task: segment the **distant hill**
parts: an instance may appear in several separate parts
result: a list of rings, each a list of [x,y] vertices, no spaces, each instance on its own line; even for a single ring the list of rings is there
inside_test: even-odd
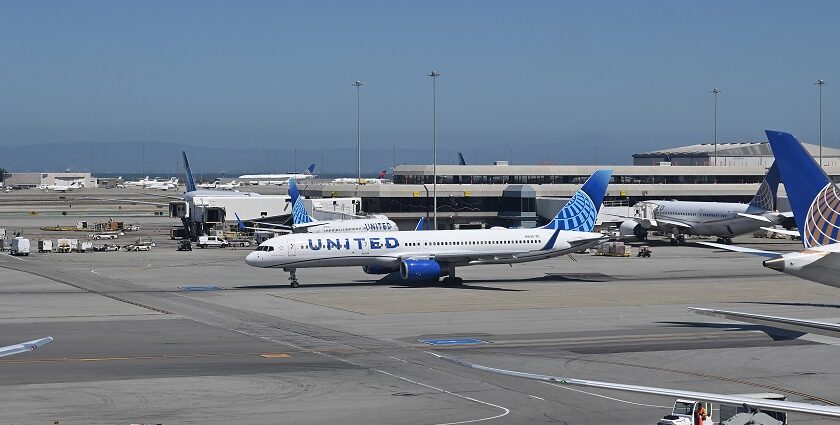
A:
[[[14,172],[62,171],[66,169],[73,171],[93,171],[97,173],[168,173],[183,172],[181,150],[187,151],[193,171],[197,173],[218,173],[223,171],[230,175],[241,173],[264,173],[268,171],[275,172],[301,171],[312,163],[316,163],[316,173],[341,173],[356,172],[355,149],[330,149],[324,151],[325,170],[320,149],[297,149],[296,169],[293,149],[271,149],[269,158],[269,149],[239,148],[209,148],[171,143],[147,142],[94,143],[82,142],[73,142],[4,147],[0,148],[0,166]],[[363,171],[372,172],[393,167],[393,149],[380,149],[376,150],[363,150]],[[398,157],[422,159],[430,154],[421,150],[411,150],[399,149]],[[442,163],[453,163],[455,159],[451,159]],[[400,162],[422,162],[416,160]]]

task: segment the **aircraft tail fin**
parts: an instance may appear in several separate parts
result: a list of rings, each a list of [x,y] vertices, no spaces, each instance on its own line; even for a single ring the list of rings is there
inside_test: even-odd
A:
[[[765,130],[780,171],[797,225],[802,236],[802,242],[806,248],[834,243],[840,241],[840,192],[810,154],[794,135],[784,132]]]
[[[184,161],[186,184],[186,188],[187,192],[191,192],[196,190],[195,179],[194,181],[193,175],[190,168],[186,152],[182,150],[183,161]]]
[[[421,217],[417,224],[415,228],[415,231],[420,231],[427,230],[426,221],[425,217]]]
[[[299,225],[314,222],[315,220],[309,215],[303,202],[303,198],[300,196],[295,179],[290,179],[288,183],[289,187],[289,194],[291,198],[293,225]],[[314,168],[314,165],[309,168]]]
[[[378,173],[377,178],[378,179],[384,179],[387,173],[387,170],[382,170]]]
[[[777,192],[780,179],[780,175],[777,163],[774,161],[764,178],[757,192],[749,204],[754,207],[769,211],[775,210],[777,202]]]
[[[246,227],[244,223],[238,215],[237,213],[234,213],[235,216],[237,221],[238,227],[241,230],[246,230]]]
[[[315,167],[315,163],[313,163],[305,170],[304,174],[308,175],[312,175],[314,173]]]
[[[568,202],[558,213],[553,220],[542,228],[549,229],[571,230],[589,232],[594,229],[596,219],[612,175],[612,170],[596,170]]]
[[[463,155],[461,152],[458,152],[459,161],[459,165],[467,165]]]

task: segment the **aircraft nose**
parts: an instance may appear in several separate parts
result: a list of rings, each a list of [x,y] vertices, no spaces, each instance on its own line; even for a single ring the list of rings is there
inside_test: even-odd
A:
[[[251,266],[257,266],[258,260],[259,255],[257,251],[253,251],[246,256],[245,260],[246,264],[250,265]]]

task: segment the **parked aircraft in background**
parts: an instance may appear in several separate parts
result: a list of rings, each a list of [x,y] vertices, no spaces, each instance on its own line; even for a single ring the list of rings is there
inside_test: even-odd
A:
[[[273,174],[265,174],[243,175],[239,176],[238,179],[243,180],[246,184],[255,185],[286,185],[290,179],[301,180],[315,177],[314,171],[315,169],[315,165],[314,163],[301,173]]]
[[[768,171],[756,194],[749,204],[716,202],[672,201],[641,201],[639,208],[645,209],[643,215],[650,213],[649,217],[624,216],[612,214],[604,214],[625,219],[620,225],[620,236],[625,237],[634,237],[642,240],[646,239],[648,232],[654,229],[672,234],[672,244],[685,245],[685,235],[715,236],[719,242],[730,244],[732,237],[755,231],[762,227],[778,224],[785,219],[785,215],[776,212],[779,172],[775,163]]]
[[[840,190],[830,179],[798,140],[792,134],[769,130],[765,132],[769,140],[785,186],[804,249],[796,252],[784,253],[710,243],[703,243],[709,246],[767,257],[763,263],[765,267],[809,280],[840,288]]]
[[[463,155],[461,152],[458,152],[459,161],[459,165],[463,165],[461,166],[467,165]]]
[[[215,185],[216,190],[217,189],[224,190],[234,190],[239,187],[243,184],[241,182],[237,182],[237,180],[233,180],[233,181],[228,183],[222,184],[220,183]]]
[[[378,174],[376,178],[363,178],[360,180],[356,178],[337,178],[332,180],[332,183],[353,184],[387,184],[392,182],[385,178],[387,174],[388,170],[381,170]]]
[[[436,281],[445,275],[444,284],[459,284],[463,281],[455,275],[456,267],[483,264],[508,264],[529,262],[563,255],[594,246],[605,238],[599,233],[591,233],[613,171],[600,169],[594,173],[547,226],[530,229],[432,230],[419,232],[347,233],[343,232],[326,235],[294,234],[269,239],[246,257],[246,263],[255,267],[282,268],[290,273],[291,287],[299,286],[296,274],[297,268],[361,266],[367,274],[387,274],[399,271],[402,278],[409,281]]]
[[[295,179],[290,179],[289,184],[289,193],[292,206],[292,226],[261,222],[254,223],[265,227],[247,227],[236,215],[240,229],[248,229],[266,231],[278,233],[328,233],[351,232],[380,232],[399,231],[398,225],[386,216],[382,215],[376,215],[368,217],[354,218],[339,220],[317,220],[310,215],[304,204],[304,199],[300,194]]]
[[[123,187],[141,187],[145,188],[146,187],[155,181],[149,178],[149,176],[146,176],[142,179],[141,179],[134,181],[124,181],[122,184]]]
[[[785,186],[804,249],[796,252],[782,253],[736,246],[707,243],[702,244],[726,250],[768,257],[763,263],[765,267],[826,285],[840,288],[840,193],[839,189],[797,139],[790,133],[766,130],[766,134],[769,140]],[[803,333],[811,333],[840,339],[840,325],[833,323],[723,310],[689,307],[694,312],[705,315],[773,327]]]
[[[571,386],[623,391],[663,396],[671,396],[684,399],[699,400],[747,407],[751,410],[757,411],[761,409],[783,412],[796,413],[833,418],[840,418],[840,406],[830,406],[807,403],[756,398],[737,395],[731,395],[699,392],[665,388],[632,385],[572,378],[560,376],[545,375],[495,368],[467,362],[456,358],[445,356],[431,352],[426,352],[433,356],[465,367],[492,373],[539,381],[552,385],[563,387]]]
[[[75,181],[67,185],[39,185],[39,189],[47,191],[63,192],[67,192],[84,187],[79,183]]]
[[[194,185],[198,189],[216,189],[219,184],[221,184],[220,180],[214,180],[213,182],[207,183],[200,183]]]
[[[36,349],[55,340],[51,337],[46,337],[35,340],[12,345],[3,347],[0,347],[0,357],[2,357],[34,351]]]
[[[165,191],[170,190],[178,190],[179,179],[177,177],[173,177],[166,181],[159,181],[155,180],[150,182],[145,188],[156,190],[161,190]]]

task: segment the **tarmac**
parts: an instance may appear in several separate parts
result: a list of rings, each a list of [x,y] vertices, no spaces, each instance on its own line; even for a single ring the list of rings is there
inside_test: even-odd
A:
[[[685,305],[837,321],[840,291],[762,268],[760,258],[692,245],[681,247],[653,244],[653,258],[612,258],[581,254],[526,264],[477,266],[458,269],[466,284],[460,287],[408,284],[396,277],[367,275],[357,268],[299,269],[301,287],[292,289],[283,271],[251,268],[242,261],[251,248],[176,251],[167,229],[179,222],[140,208],[129,217],[115,219],[141,223],[141,231],[108,243],[129,244],[139,235],[150,236],[158,245],[149,252],[34,253],[28,257],[0,256],[0,346],[52,335],[56,340],[34,352],[0,359],[0,409],[3,423],[115,424],[144,423],[179,424],[233,423],[254,424],[537,424],[653,424],[671,409],[674,398],[556,386],[473,370],[432,357],[431,351],[493,367],[578,378],[719,393],[781,392],[794,401],[840,404],[838,349],[826,339],[774,331],[768,328],[692,314]],[[72,224],[83,216],[15,215],[8,206],[0,225],[34,239],[65,237],[64,233],[41,231],[40,226]],[[734,242],[767,249],[795,250],[798,242],[742,237]],[[832,422],[802,415],[790,415],[789,423],[820,424]]]

